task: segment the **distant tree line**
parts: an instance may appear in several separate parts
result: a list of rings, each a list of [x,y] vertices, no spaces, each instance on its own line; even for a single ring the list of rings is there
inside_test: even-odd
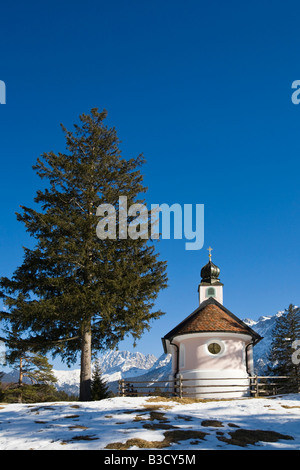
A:
[[[18,380],[15,382],[3,382],[4,373],[0,371],[0,402],[15,403],[26,403],[60,401],[78,401],[77,395],[70,395],[63,391],[56,390],[55,384],[57,380],[53,373],[52,366],[48,361],[47,357],[30,351],[23,351],[18,356],[14,350],[14,354],[8,352],[7,362],[11,364],[18,373]],[[102,376],[101,370],[98,362],[96,362],[93,373],[91,386],[92,400],[100,400],[114,396]]]
[[[41,355],[30,351],[22,351],[18,357],[13,355],[17,352],[14,350],[14,354],[8,353],[8,362],[13,366],[15,371],[18,371],[18,381],[8,383],[3,381],[4,372],[0,372],[0,401],[10,403],[30,403],[52,401],[70,401],[78,399],[74,396],[70,396],[66,392],[57,390],[54,384],[57,380],[53,374],[52,367],[49,363],[47,357]]]

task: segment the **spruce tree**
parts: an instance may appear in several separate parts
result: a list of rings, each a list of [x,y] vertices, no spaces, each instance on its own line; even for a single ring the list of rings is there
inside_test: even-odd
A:
[[[299,364],[294,363],[293,358],[294,349],[293,342],[300,339],[300,309],[291,304],[290,304],[283,314],[277,318],[272,334],[272,338],[271,349],[268,357],[270,364],[267,371],[273,375],[282,376],[288,376],[289,378],[286,389],[289,391],[293,390],[298,392],[300,384],[300,368]]]
[[[99,204],[113,204],[118,215],[119,196],[126,196],[128,205],[144,201],[141,197],[146,192],[140,168],[144,163],[144,158],[141,154],[136,158],[126,159],[121,156],[116,130],[105,125],[106,111],[100,112],[93,108],[90,114],[80,115],[80,124],[74,126],[73,133],[62,126],[66,140],[66,152],[56,154],[52,152],[44,153],[33,168],[46,184],[37,193],[35,200],[37,207],[33,208],[22,206],[22,213],[17,214],[17,219],[25,224],[26,229],[36,241],[35,248],[24,248],[24,259],[11,278],[4,277],[0,279],[1,294],[9,311],[1,314],[14,329],[25,331],[29,345],[42,352],[52,350],[54,357],[57,353],[69,364],[75,363],[78,353],[81,359],[80,400],[91,400],[91,352],[114,347],[127,335],[131,334],[134,340],[140,338],[145,329],[149,329],[151,320],[161,317],[162,311],[153,311],[154,303],[159,291],[166,286],[166,263],[159,260],[153,243],[145,238],[99,239],[96,234],[96,228],[99,218],[96,214]]]
[[[95,365],[92,378],[91,391],[92,400],[99,400],[103,399],[108,398],[112,395],[109,391],[107,383],[103,379],[100,367],[98,360]]]

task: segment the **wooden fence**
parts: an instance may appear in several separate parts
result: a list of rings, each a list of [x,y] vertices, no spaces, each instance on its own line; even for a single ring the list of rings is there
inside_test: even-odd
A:
[[[194,379],[183,378],[180,374],[179,377],[168,381],[129,381],[123,379],[119,380],[118,391],[119,396],[147,396],[156,395],[172,397],[194,397],[197,393],[197,389],[202,388],[198,392],[201,396],[201,398],[205,398],[204,395],[231,393],[241,392],[242,393],[248,393],[252,396],[256,397],[274,395],[291,391],[289,385],[288,387],[290,377],[286,376],[251,376],[244,378],[208,378]],[[199,385],[195,384],[197,380],[202,382],[209,381],[210,383],[206,385],[202,383]],[[209,387],[209,391],[202,390]],[[239,379],[243,382],[238,384]],[[212,385],[211,381],[215,381]],[[292,391],[299,391],[298,389]]]

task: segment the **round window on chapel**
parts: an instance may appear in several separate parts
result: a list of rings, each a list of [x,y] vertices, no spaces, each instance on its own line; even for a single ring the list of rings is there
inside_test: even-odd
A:
[[[213,342],[208,345],[208,351],[212,354],[219,354],[221,352],[221,348],[220,344]]]

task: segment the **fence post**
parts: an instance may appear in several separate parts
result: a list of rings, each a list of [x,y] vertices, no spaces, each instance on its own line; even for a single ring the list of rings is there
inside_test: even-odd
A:
[[[250,388],[251,392],[250,396],[258,397],[258,380],[257,375],[252,375],[250,379]]]
[[[179,378],[179,397],[182,398],[183,394],[183,387],[182,380],[182,376],[180,373]]]
[[[258,381],[258,377],[256,374],[255,379],[255,397],[259,397],[259,386]]]

